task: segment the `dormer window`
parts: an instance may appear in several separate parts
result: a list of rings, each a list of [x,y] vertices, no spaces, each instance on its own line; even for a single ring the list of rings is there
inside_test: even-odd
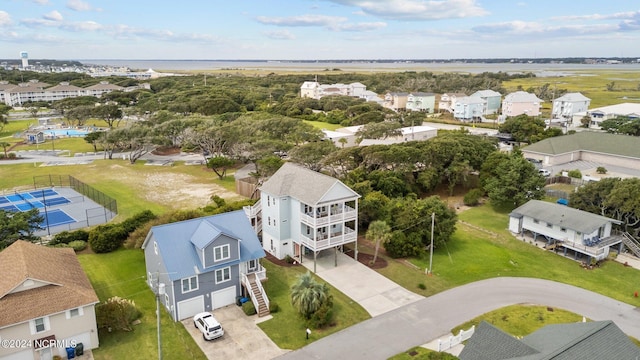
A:
[[[225,244],[225,245],[214,247],[214,261],[220,261],[225,260],[230,258],[230,246],[229,244]]]

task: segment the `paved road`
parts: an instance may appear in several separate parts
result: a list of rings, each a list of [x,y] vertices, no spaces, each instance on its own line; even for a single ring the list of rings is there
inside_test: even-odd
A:
[[[336,359],[340,358],[359,359],[385,359],[412,347],[421,345],[450,332],[451,328],[487,312],[506,306],[516,304],[535,304],[565,309],[595,320],[613,320],[626,334],[640,339],[640,311],[632,306],[590,291],[569,285],[540,279],[503,277],[475,282],[443,292],[373,318],[314,342],[303,348],[283,355],[278,359]]]

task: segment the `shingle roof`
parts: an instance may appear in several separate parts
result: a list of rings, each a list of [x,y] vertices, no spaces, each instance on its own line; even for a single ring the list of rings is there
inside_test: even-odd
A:
[[[102,82],[85,88],[85,90],[122,90],[125,88],[124,87],[113,84],[111,84],[107,82]]]
[[[51,248],[19,240],[0,252],[0,310],[0,327],[9,325],[83,306],[99,302],[98,298],[79,262],[73,249],[67,248]],[[32,280],[46,285],[17,292],[11,292],[28,280]]]
[[[472,96],[487,97],[501,97],[502,95],[498,92],[489,89],[487,90],[480,90],[475,92]]]
[[[475,96],[469,96],[465,97],[459,98],[456,101],[457,104],[481,104],[487,102],[483,98]]]
[[[588,98],[580,93],[568,93],[554,100],[555,101],[573,102],[582,101],[588,101],[592,100]]]
[[[157,242],[159,252],[163,259],[170,280],[176,280],[198,274],[215,270],[215,267],[204,269],[201,264],[196,251],[196,247],[202,248],[219,236],[223,235],[240,240],[240,258],[237,262],[225,263],[226,266],[264,257],[265,253],[244,211],[240,210],[231,212],[152,227],[143,248],[147,246],[148,240]]]
[[[481,323],[476,329],[475,333],[468,341],[459,356],[460,360],[564,360],[587,359],[609,360],[634,359],[640,357],[640,350],[611,320],[606,321],[549,325],[525,337],[520,341],[485,322]]]
[[[531,200],[513,210],[510,216],[515,217],[527,216],[541,221],[571,229],[587,234],[591,233],[608,222],[619,223],[619,221],[566,206],[539,200]]]
[[[558,155],[576,151],[587,151],[606,154],[610,154],[635,158],[640,158],[640,137],[596,132],[584,131],[570,135],[548,138],[530,145],[523,148],[522,151],[549,155]]]
[[[345,198],[350,197],[360,197],[358,194],[345,185],[340,181],[334,178],[308,169],[291,163],[286,163],[260,187],[261,192],[270,194],[274,196],[289,196],[309,205],[318,204],[328,192],[335,188],[339,187]]]
[[[538,98],[535,94],[533,94],[523,91],[516,91],[505,96],[504,101],[513,103],[514,102],[518,103],[519,102],[536,102],[540,103],[544,101]]]
[[[520,341],[512,336],[505,333],[487,322],[483,321],[476,328],[472,336],[464,347],[459,356],[460,360],[500,360],[509,359],[522,356],[535,354],[539,353],[535,349]]]
[[[60,83],[60,84],[47,88],[46,91],[80,91],[85,89],[66,83]]]

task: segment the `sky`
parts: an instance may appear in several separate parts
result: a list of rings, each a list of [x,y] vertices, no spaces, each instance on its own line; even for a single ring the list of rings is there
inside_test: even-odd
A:
[[[95,59],[252,60],[412,59],[590,57],[640,57],[640,4],[630,0],[369,0],[109,0],[0,0],[0,59],[18,59],[21,51],[27,51],[30,59],[85,60]]]

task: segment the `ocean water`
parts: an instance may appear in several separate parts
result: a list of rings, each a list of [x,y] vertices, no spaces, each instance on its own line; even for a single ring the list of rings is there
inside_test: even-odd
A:
[[[246,70],[283,70],[305,72],[319,72],[329,70],[384,72],[401,71],[463,72],[468,73],[496,72],[500,71],[509,73],[526,72],[532,72],[542,76],[560,76],[576,71],[607,70],[640,71],[640,64],[560,64],[520,63],[493,63],[453,62],[384,61],[366,60],[342,61],[338,62],[324,61],[302,61],[216,60],[107,60],[94,59],[90,60],[79,60],[84,64],[102,65],[122,67],[127,67],[133,70],[178,71],[205,71],[229,69]]]

